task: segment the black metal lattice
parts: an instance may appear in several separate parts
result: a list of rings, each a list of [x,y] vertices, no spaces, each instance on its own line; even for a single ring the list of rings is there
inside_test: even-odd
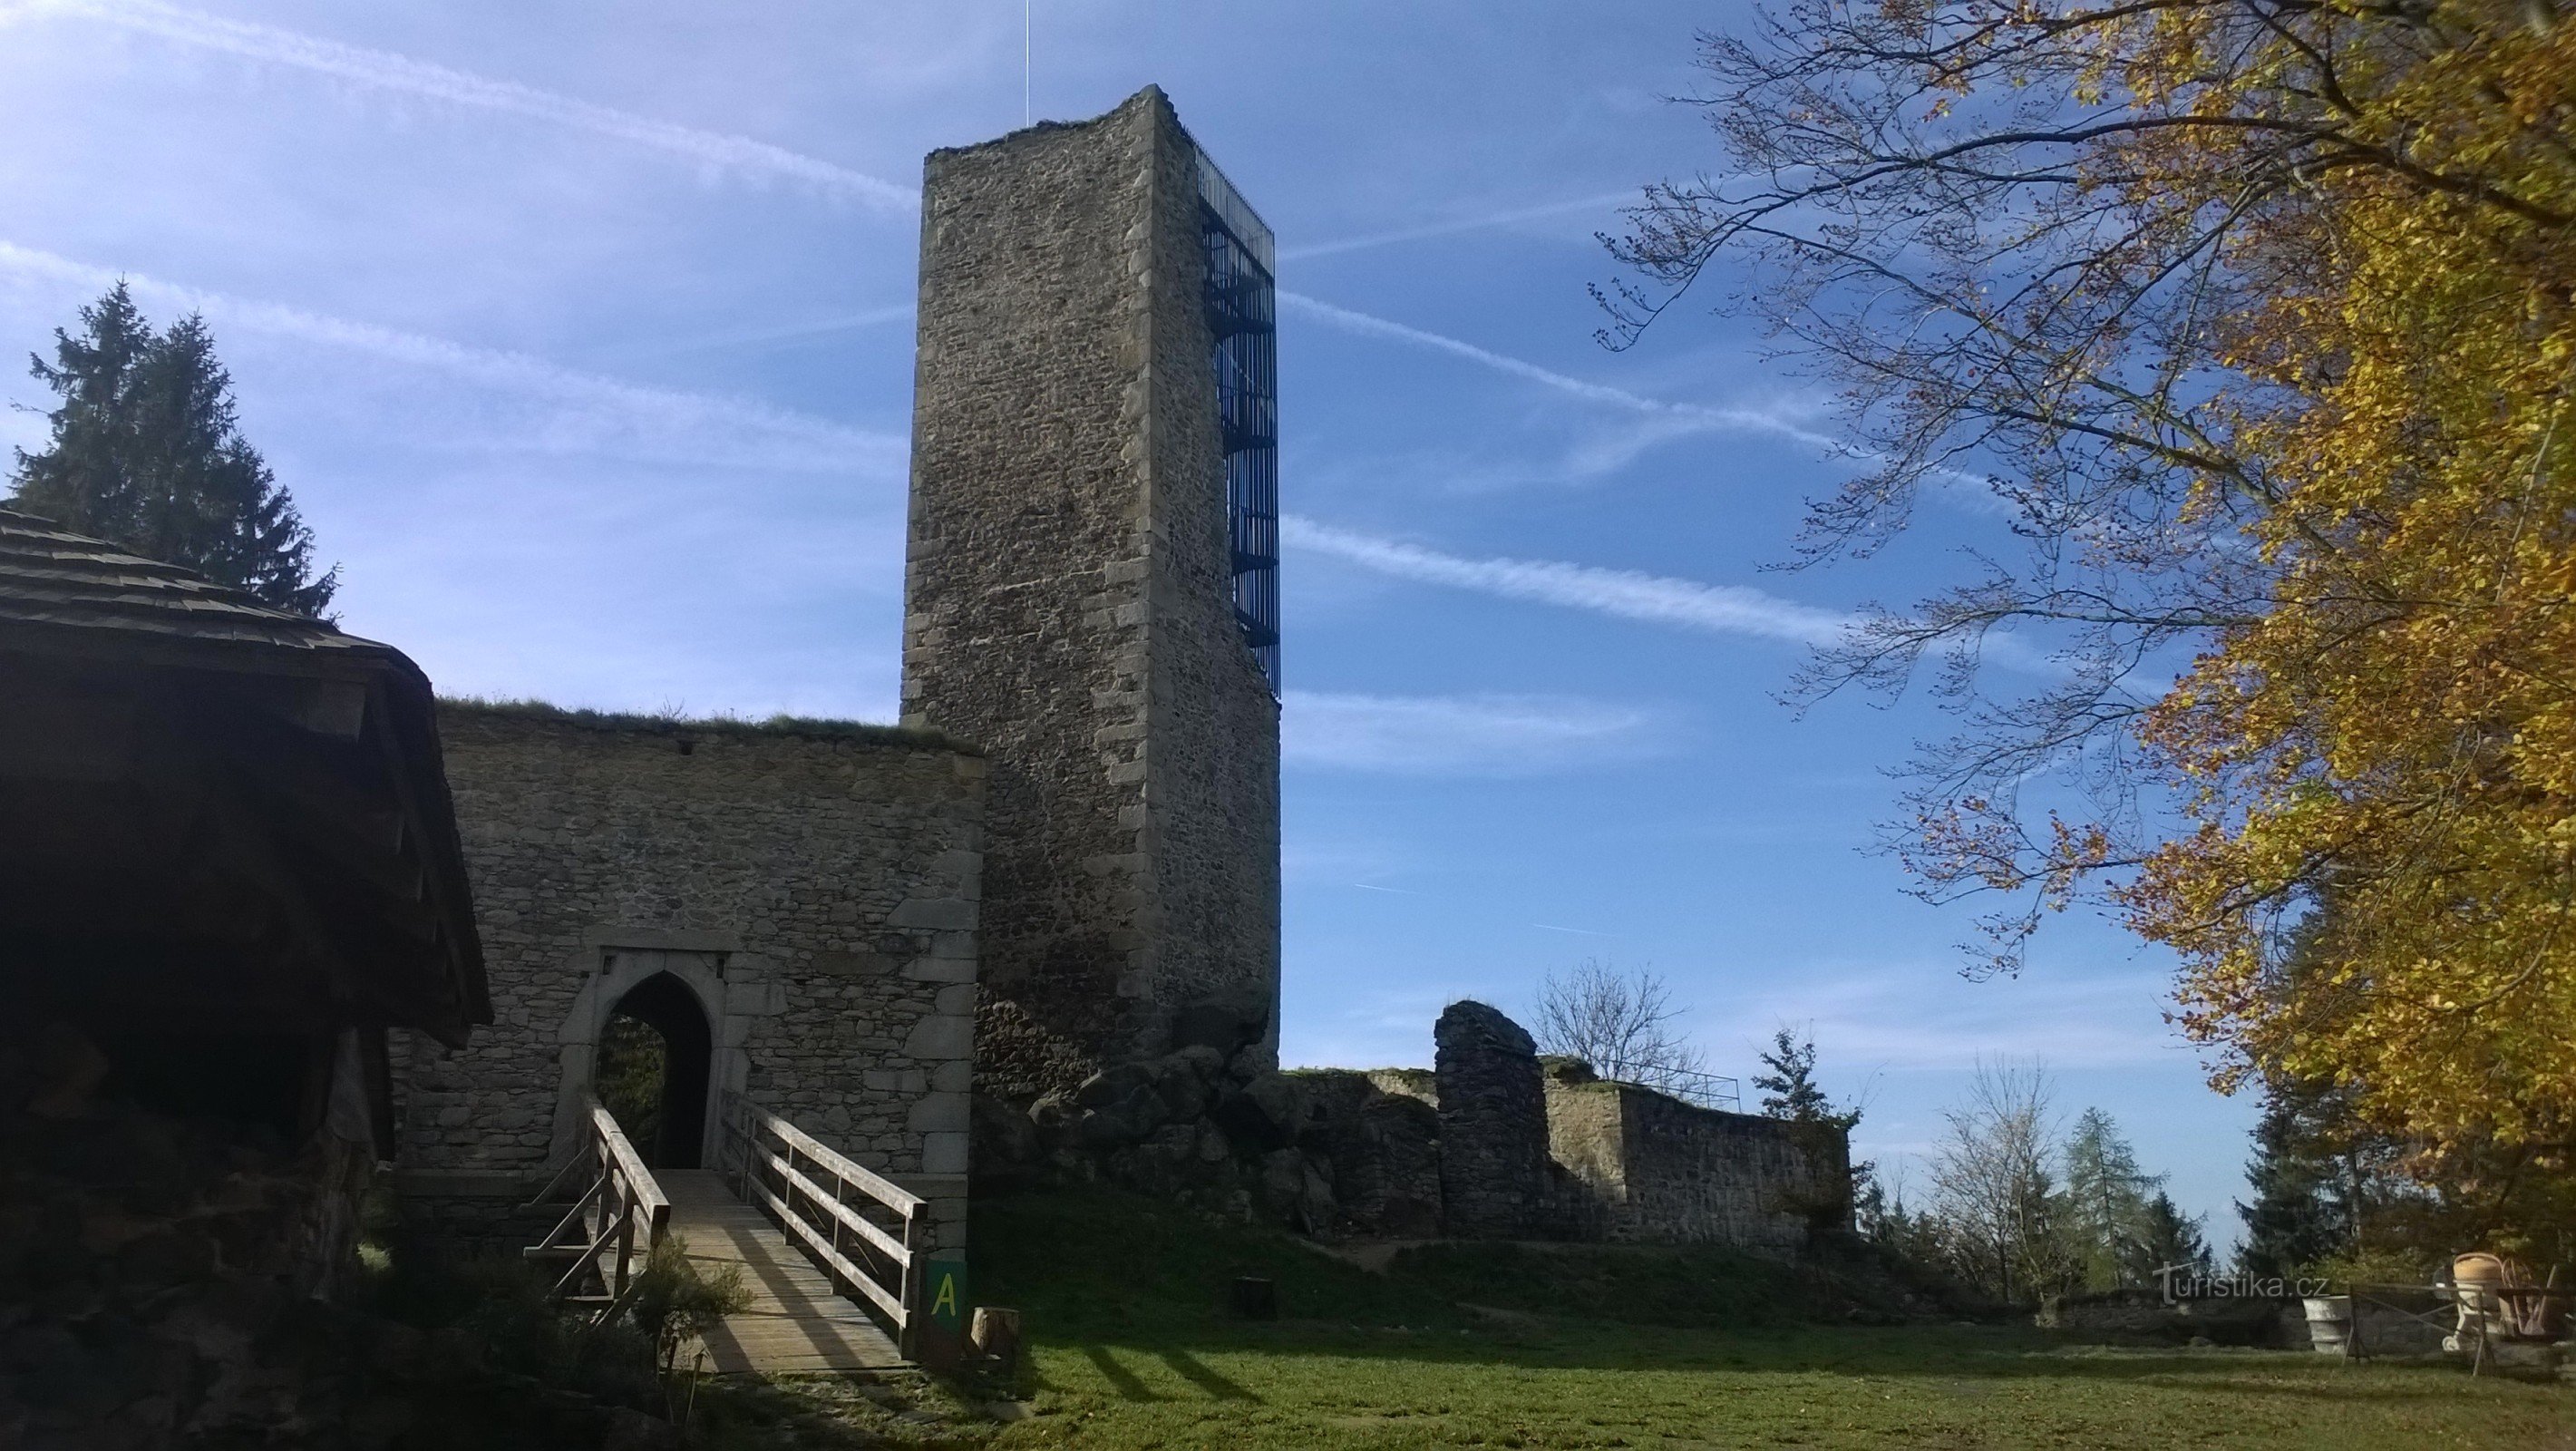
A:
[[[1231,597],[1237,621],[1274,694],[1280,684],[1278,560],[1279,548],[1276,331],[1273,238],[1269,230],[1202,151],[1199,158],[1202,233],[1207,259],[1206,310],[1213,340],[1231,553]]]

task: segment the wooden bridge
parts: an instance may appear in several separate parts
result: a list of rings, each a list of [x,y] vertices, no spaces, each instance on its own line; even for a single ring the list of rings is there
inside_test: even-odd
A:
[[[563,1267],[553,1292],[567,1303],[589,1306],[600,1320],[620,1312],[636,1291],[645,1257],[669,1235],[681,1238],[687,1259],[704,1275],[735,1268],[751,1303],[705,1331],[701,1338],[711,1372],[764,1374],[894,1368],[908,1365],[927,1222],[923,1200],[739,1096],[726,1096],[717,1169],[651,1172],[609,1114],[595,1099],[587,1104],[591,1143],[538,1199],[543,1204],[584,1168],[590,1183],[544,1241],[524,1252],[532,1259]]]

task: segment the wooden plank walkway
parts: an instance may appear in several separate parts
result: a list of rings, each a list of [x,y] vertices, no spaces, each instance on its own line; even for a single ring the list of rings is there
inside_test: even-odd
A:
[[[764,1215],[736,1199],[717,1172],[705,1170],[671,1170],[655,1175],[672,1205],[669,1230],[685,1238],[688,1258],[703,1272],[735,1265],[754,1303],[723,1320],[702,1337],[713,1372],[774,1374],[899,1368],[907,1365],[889,1336],[865,1310],[837,1292],[831,1280]]]

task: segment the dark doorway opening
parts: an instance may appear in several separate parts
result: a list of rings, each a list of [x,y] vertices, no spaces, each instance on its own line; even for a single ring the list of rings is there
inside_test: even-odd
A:
[[[600,1098],[651,1168],[662,1169],[700,1168],[712,1052],[711,1027],[693,992],[680,979],[662,972],[638,984],[619,1001],[603,1029],[593,1075]]]

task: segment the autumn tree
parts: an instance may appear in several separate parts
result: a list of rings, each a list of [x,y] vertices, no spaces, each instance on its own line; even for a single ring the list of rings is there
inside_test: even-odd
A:
[[[1927,497],[1975,494],[2009,526],[1952,586],[1907,608],[1878,611],[1811,665],[1804,691],[1901,687],[1926,672],[1961,728],[1919,756],[1893,840],[1932,899],[1991,894],[1983,964],[2009,972],[2044,914],[2090,897],[2181,955],[2180,1021],[2214,1050],[2222,1088],[2278,1072],[2339,1084],[2369,1119],[2421,1146],[2424,1165],[2505,1151],[2536,1173],[2564,1175],[2576,1106],[2576,674],[2576,419],[2564,415],[2576,353],[2576,37],[2549,0],[2361,4],[2310,0],[2160,0],[2147,4],[1794,0],[1705,42],[1703,105],[1727,151],[1724,176],[1654,187],[1613,248],[1630,275],[1607,299],[1623,345],[1694,289],[1761,316],[1788,350],[1837,385],[1854,442],[1852,479],[1812,508],[1801,561],[1865,555],[1906,529]],[[2309,974],[2284,976],[2293,929],[2332,896]]]
[[[47,445],[38,451],[17,450],[10,506],[76,531],[112,541],[142,556],[194,569],[278,608],[322,618],[337,588],[337,569],[314,575],[311,536],[289,494],[238,430],[229,376],[214,355],[212,333],[196,314],[155,332],[121,281],[97,302],[81,309],[79,336],[57,328],[54,362],[33,359],[33,375],[56,395]]]

